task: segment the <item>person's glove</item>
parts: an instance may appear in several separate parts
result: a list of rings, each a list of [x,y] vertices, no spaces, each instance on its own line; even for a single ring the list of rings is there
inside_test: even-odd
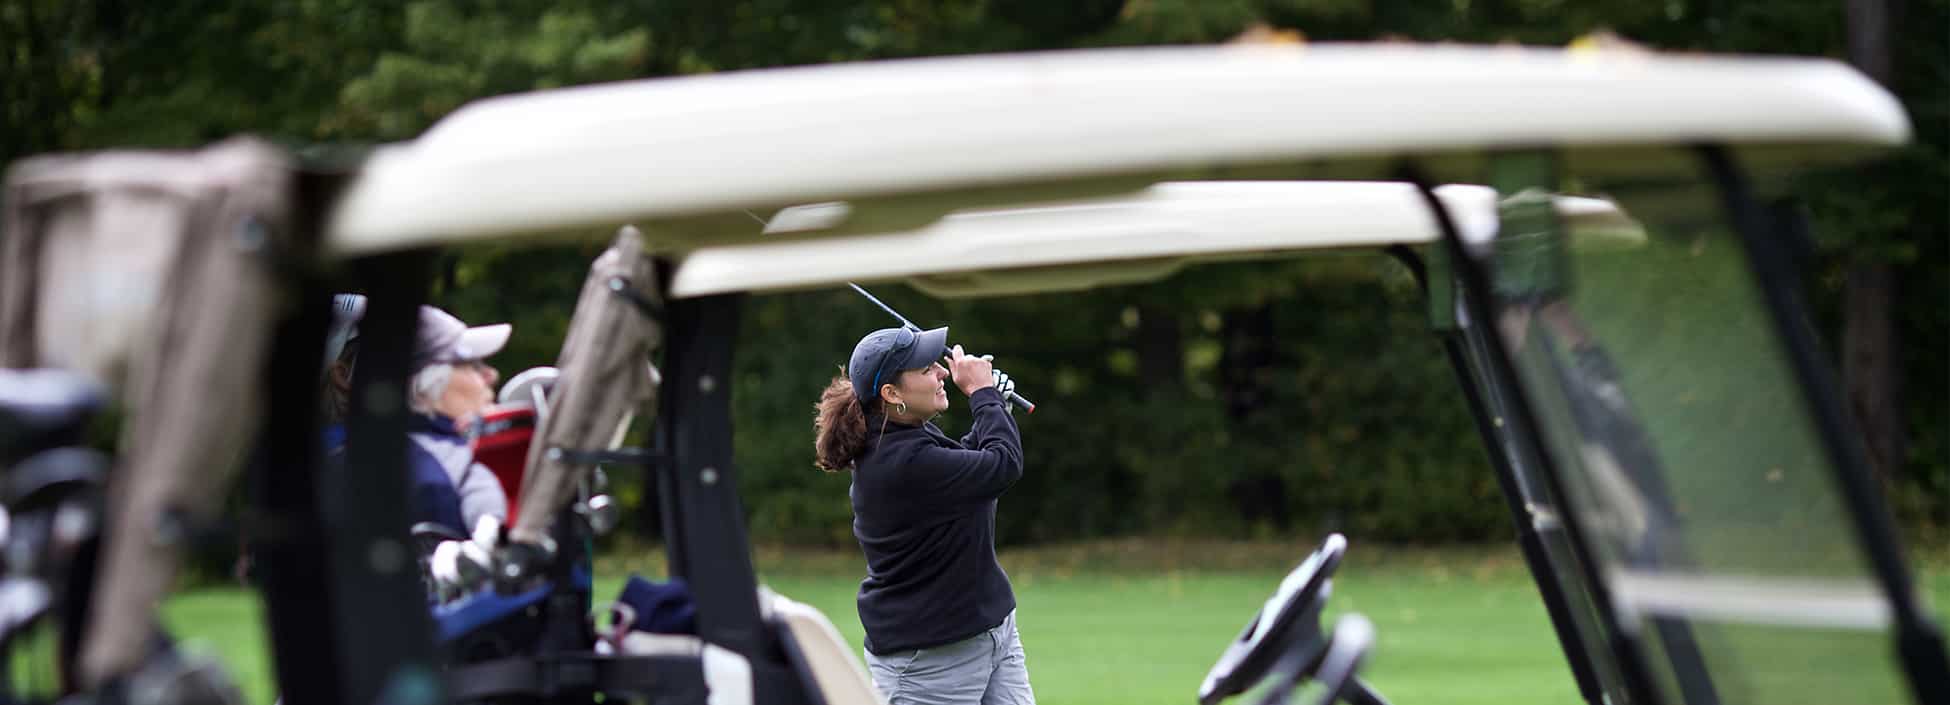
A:
[[[494,551],[500,543],[501,523],[497,517],[484,514],[477,524],[473,537],[467,540],[450,540],[439,543],[429,558],[428,568],[436,594],[444,602],[473,593],[487,586],[494,576]]]
[[[470,594],[483,587],[492,579],[492,558],[471,541],[444,541],[436,547],[428,561],[428,571],[437,600],[442,603],[450,602]]]
[[[996,381],[996,389],[1004,398],[1004,408],[1006,413],[1013,414],[1014,409],[1014,405],[1007,402],[1007,397],[1015,388],[1015,383],[1013,379],[1001,370],[995,368],[993,375]]]

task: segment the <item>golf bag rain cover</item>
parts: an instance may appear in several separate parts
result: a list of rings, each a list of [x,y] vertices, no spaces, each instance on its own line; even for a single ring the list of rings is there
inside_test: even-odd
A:
[[[4,232],[0,232],[0,367],[62,367],[86,374],[110,388],[126,410],[109,496],[105,544],[79,664],[82,687],[93,688],[136,667],[147,654],[155,609],[177,570],[186,522],[203,521],[217,510],[261,417],[262,377],[271,327],[285,302],[272,257],[288,249],[295,178],[288,156],[263,141],[240,137],[196,152],[111,152],[43,157],[22,161],[8,171],[4,194]]]
[[[640,233],[633,227],[623,227],[611,245],[594,262],[584,284],[557,364],[561,374],[548,396],[549,412],[540,422],[530,446],[520,496],[522,510],[511,532],[513,540],[541,544],[554,517],[573,499],[577,482],[589,473],[590,466],[547,454],[550,448],[591,451],[609,448],[617,441],[618,428],[634,410],[655,399],[656,377],[648,359],[662,341],[658,324],[611,287],[616,281],[643,300],[656,301],[660,296],[651,260],[645,256]]]

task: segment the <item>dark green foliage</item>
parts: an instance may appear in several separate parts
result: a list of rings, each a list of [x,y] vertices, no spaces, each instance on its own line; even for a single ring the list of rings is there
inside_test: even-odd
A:
[[[1245,537],[1346,529],[1371,537],[1412,540],[1500,538],[1508,528],[1494,481],[1437,343],[1421,320],[1419,293],[1398,266],[1377,256],[1203,267],[1153,285],[979,301],[938,301],[898,286],[875,287],[875,293],[923,326],[951,325],[951,340],[992,355],[1042,407],[1020,418],[1029,472],[1005,499],[997,530],[1006,544],[1134,533]],[[747,303],[734,391],[739,469],[754,537],[838,545],[850,541],[845,475],[823,473],[812,467],[812,403],[863,334],[893,321],[848,290],[757,297]],[[1223,393],[1224,316],[1243,309],[1217,285],[1224,282],[1268,282],[1245,299],[1270,311],[1272,351],[1249,405],[1231,405]],[[1178,301],[1156,309],[1182,319],[1185,361],[1181,379],[1141,379],[1135,361],[1136,301]],[[953,392],[956,408],[937,421],[953,436],[966,429],[965,399]]]

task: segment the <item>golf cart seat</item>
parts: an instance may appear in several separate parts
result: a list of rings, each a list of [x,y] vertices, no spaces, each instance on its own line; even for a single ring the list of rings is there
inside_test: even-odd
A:
[[[103,397],[99,389],[76,374],[50,369],[35,370],[0,370],[0,463],[8,463],[44,449],[77,442],[88,421],[103,404]]]
[[[533,405],[500,403],[487,409],[483,414],[473,441],[475,459],[493,473],[500,484],[508,503],[505,524],[512,525],[519,520],[522,483],[525,476],[527,458],[538,420]]]
[[[770,619],[793,666],[809,690],[816,690],[821,696],[814,702],[885,704],[885,698],[875,687],[859,659],[828,617],[817,609],[761,587],[761,601],[769,612]]]

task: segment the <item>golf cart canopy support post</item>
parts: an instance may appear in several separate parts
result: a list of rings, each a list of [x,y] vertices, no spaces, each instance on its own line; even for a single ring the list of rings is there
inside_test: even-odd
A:
[[[341,688],[350,682],[334,631],[346,620],[347,596],[336,592],[344,583],[336,578],[349,568],[332,562],[332,536],[322,515],[319,435],[316,428],[319,388],[316,384],[282,384],[281,380],[299,380],[316,372],[330,313],[330,292],[315,274],[307,274],[294,288],[298,305],[279,325],[270,356],[267,422],[246,481],[253,501],[244,516],[252,572],[261,585],[277,683],[292,705],[328,704],[349,701]]]
[[[756,702],[769,705],[791,705],[815,701],[817,684],[803,682],[794,672],[790,654],[762,615],[735,471],[730,410],[732,355],[736,342],[741,294],[669,301],[665,307],[666,355],[657,430],[660,446],[671,454],[658,479],[671,573],[688,581],[696,607],[698,635],[705,642],[737,653],[748,660]]]
[[[667,335],[663,407],[658,416],[658,432],[672,460],[662,473],[672,479],[658,484],[672,494],[664,515],[672,575],[686,578],[696,601],[699,637],[748,657],[757,666],[773,646],[761,620],[755,589],[756,582],[734,470],[730,417],[731,365],[739,318],[739,295],[669,301],[665,323]]]
[[[1478,363],[1471,355],[1469,333],[1461,325],[1467,318],[1458,314],[1457,283],[1450,265],[1443,263],[1435,272],[1412,248],[1396,245],[1387,250],[1413,273],[1429,304],[1432,330],[1441,342],[1473,418],[1513,522],[1522,555],[1536,585],[1582,698],[1589,705],[1605,705],[1608,690],[1597,674],[1582,631],[1592,627],[1575,619],[1570,602],[1551,567],[1541,532],[1562,530],[1559,526],[1541,527],[1529,495],[1519,477],[1517,460],[1509,456],[1515,450],[1501,410],[1503,403],[1484,379]],[[1440,246],[1429,250],[1435,258],[1443,255]]]
[[[322,450],[317,425],[321,389],[318,384],[284,384],[316,374],[332,309],[331,292],[320,269],[310,262],[294,262],[287,268],[293,305],[279,317],[266,369],[266,421],[245,480],[249,501],[241,516],[251,571],[260,583],[276,681],[293,705],[343,702],[350,679],[335,631],[347,619],[348,597],[338,591],[346,585],[339,577],[349,567],[333,563],[334,527],[328,526],[321,499],[334,493],[322,487]],[[296,177],[292,241],[311,252],[322,239],[321,218],[342,180],[338,173],[301,169]]]
[[[1563,587],[1557,580],[1546,552],[1543,531],[1522,492],[1513,462],[1506,454],[1512,441],[1501,430],[1502,417],[1487,400],[1485,386],[1478,382],[1465,340],[1456,332],[1438,334],[1469,405],[1512,518],[1520,549],[1553,625],[1553,629],[1584,700],[1590,705],[1605,705],[1607,690],[1597,675],[1591,654],[1587,651],[1582,629],[1588,627],[1577,622]],[[1560,527],[1550,527],[1552,531],[1562,531]]]
[[[1407,178],[1418,185],[1428,206],[1436,215],[1444,234],[1440,244],[1456,278],[1456,296],[1463,331],[1495,321],[1490,308],[1488,279],[1481,268],[1468,254],[1455,219],[1435,196],[1434,186],[1411,165],[1405,169]],[[1480,364],[1490,386],[1517,390],[1505,411],[1524,429],[1535,429],[1534,416],[1517,383],[1518,378],[1499,337],[1477,328],[1476,337],[1490,353]],[[1650,673],[1631,637],[1612,629],[1608,646],[1624,677],[1630,703],[1663,703],[1652,683]],[[1594,564],[1588,560],[1579,562],[1594,605],[1607,624],[1617,624],[1616,613]],[[1511,437],[1527,446],[1517,457],[1533,458],[1547,466],[1550,461],[1535,435]],[[1564,526],[1579,557],[1588,556],[1590,549],[1573,517],[1566,515]],[[1563,496],[1564,489],[1558,484],[1555,470],[1546,466],[1544,475],[1555,496]],[[1533,577],[1540,585],[1555,578],[1533,570]],[[1521,522],[1528,522],[1527,513],[1514,518]],[[1503,452],[1501,448],[1490,445],[1490,453]]]
[[[1527,292],[1563,292],[1576,289],[1580,284],[1573,272],[1569,224],[1534,194],[1551,192],[1563,181],[1562,160],[1554,150],[1527,149],[1493,152],[1486,163],[1490,185],[1504,196],[1493,209],[1498,221],[1496,233],[1475,265],[1487,270],[1494,293],[1507,296],[1512,286]],[[1684,620],[1655,619],[1643,641],[1656,642],[1659,651],[1670,664],[1682,701],[1691,705],[1718,705],[1722,700],[1691,625]],[[1649,446],[1645,455],[1619,464],[1655,516],[1679,517],[1673,495],[1666,480],[1664,465]],[[1681,547],[1661,557],[1666,562],[1691,566],[1696,563]],[[1580,563],[1591,564],[1596,554],[1581,551],[1577,553]],[[1539,427],[1521,426],[1534,435],[1546,430]],[[1623,621],[1613,631],[1630,631]],[[1494,319],[1482,319],[1485,326]]]
[[[365,285],[370,306],[359,323],[362,343],[352,382],[345,466],[338,505],[358,508],[358,519],[335,527],[330,558],[346,616],[325,637],[336,643],[344,672],[340,674],[343,703],[377,703],[389,692],[431,692],[439,701],[441,671],[433,656],[432,626],[409,535],[408,410],[406,400],[412,374],[412,355],[419,318],[417,309],[426,300],[433,251],[416,249],[354,261],[353,276]],[[316,358],[311,372],[293,383],[317,385]]]

